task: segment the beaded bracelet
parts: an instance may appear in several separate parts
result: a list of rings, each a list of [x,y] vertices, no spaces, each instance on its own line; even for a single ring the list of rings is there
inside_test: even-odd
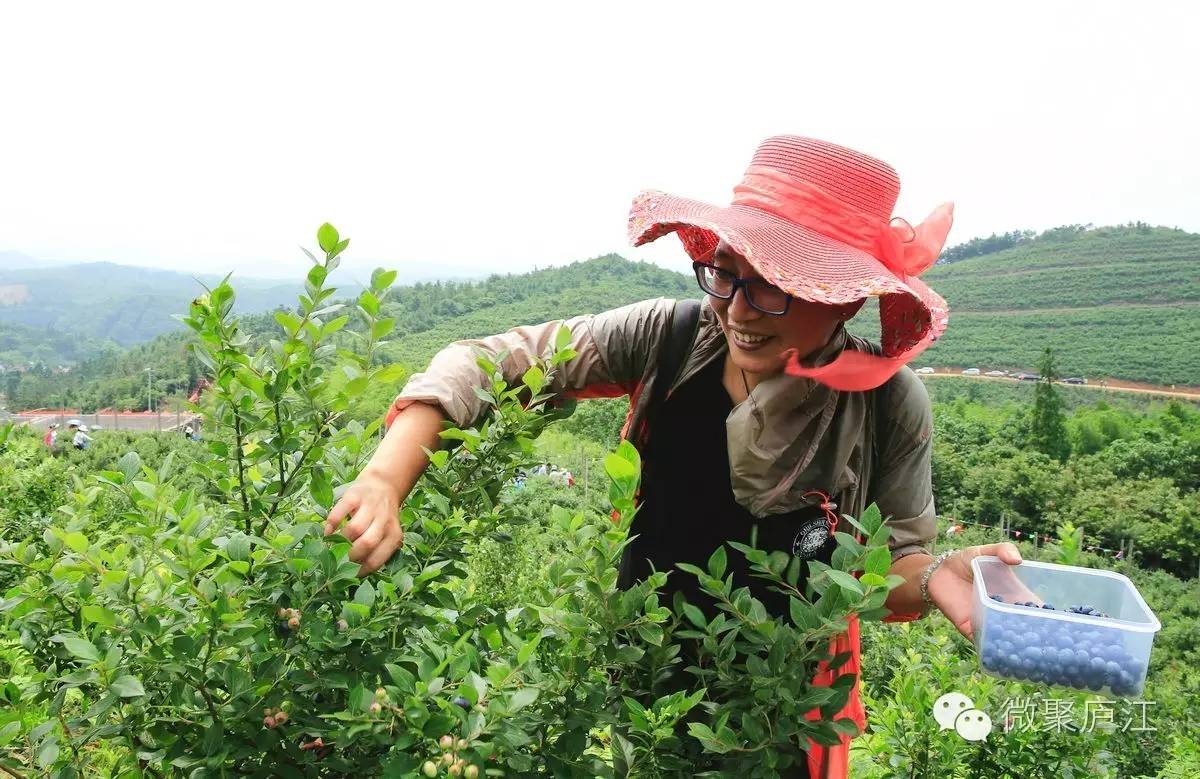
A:
[[[926,567],[922,575],[920,583],[920,593],[923,600],[928,606],[934,607],[935,605],[928,595],[928,583],[933,573],[950,557],[957,553],[958,550],[949,550],[943,552],[933,559],[931,563]]]

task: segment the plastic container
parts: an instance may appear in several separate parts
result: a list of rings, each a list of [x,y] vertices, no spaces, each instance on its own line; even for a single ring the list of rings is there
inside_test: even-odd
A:
[[[1108,571],[1029,561],[1012,567],[991,555],[972,559],[975,594],[973,616],[974,638],[983,670],[998,677],[1107,693],[1123,698],[1142,694],[1153,641],[1161,625],[1128,577]],[[1095,615],[1072,613],[1071,607],[1093,607]],[[1036,606],[1017,605],[1031,600]]]

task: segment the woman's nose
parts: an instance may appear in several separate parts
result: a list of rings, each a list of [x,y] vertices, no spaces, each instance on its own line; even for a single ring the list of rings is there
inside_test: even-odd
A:
[[[744,286],[735,291],[733,298],[729,302],[729,309],[728,313],[730,317],[739,322],[750,321],[761,317],[762,313],[749,304],[747,297],[748,292]]]

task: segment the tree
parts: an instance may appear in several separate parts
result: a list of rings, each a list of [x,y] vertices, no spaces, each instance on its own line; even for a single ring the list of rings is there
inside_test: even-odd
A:
[[[1029,443],[1038,450],[1060,461],[1065,460],[1070,453],[1070,444],[1067,434],[1063,402],[1054,383],[1058,378],[1051,348],[1047,347],[1037,367],[1041,378],[1035,389],[1035,398],[1030,427]]]

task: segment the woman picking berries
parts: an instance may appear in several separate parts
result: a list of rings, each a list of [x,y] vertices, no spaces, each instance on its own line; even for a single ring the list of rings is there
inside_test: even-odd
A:
[[[413,376],[388,411],[388,433],[370,462],[328,515],[327,533],[341,528],[364,575],[383,566],[403,540],[397,510],[428,463],[421,447],[435,449],[445,417],[466,428],[486,411],[475,390],[489,381],[475,363],[474,348],[507,353],[501,368],[515,382],[552,343],[560,326],[569,328],[575,357],[556,374],[554,390],[579,398],[630,395],[631,407],[623,434],[641,450],[645,464],[640,500],[620,576],[625,584],[685,562],[703,567],[713,550],[729,541],[749,542],[754,532],[757,548],[828,562],[840,511],[855,517],[875,502],[891,527],[892,572],[905,580],[886,601],[894,619],[913,619],[936,606],[966,635],[971,634],[971,558],[987,553],[1015,565],[1021,557],[1012,544],[987,545],[932,558],[926,548],[936,531],[930,464],[932,415],[923,385],[905,365],[944,333],[948,306],[917,277],[935,262],[951,226],[953,209],[947,203],[916,227],[891,217],[900,188],[896,172],[885,162],[841,146],[808,138],[779,135],[761,144],[727,208],[655,192],[636,197],[629,218],[629,238],[638,246],[674,232],[682,242],[705,297],[698,308],[658,298],[594,315],[514,329],[504,334],[452,344],[435,356],[426,372]],[[808,745],[808,760],[788,776],[822,778],[846,776],[848,739],[836,748]],[[879,299],[880,345],[847,334],[844,326],[871,296]],[[745,560],[729,556],[736,586],[747,586],[775,615],[786,616],[786,600],[749,575]],[[692,577],[670,576],[665,596],[681,590],[690,602],[711,609]],[[843,672],[858,670],[858,625],[853,622],[840,650],[853,653]],[[842,714],[864,724],[864,712],[856,691]],[[677,335],[693,315],[698,321],[681,341]]]

